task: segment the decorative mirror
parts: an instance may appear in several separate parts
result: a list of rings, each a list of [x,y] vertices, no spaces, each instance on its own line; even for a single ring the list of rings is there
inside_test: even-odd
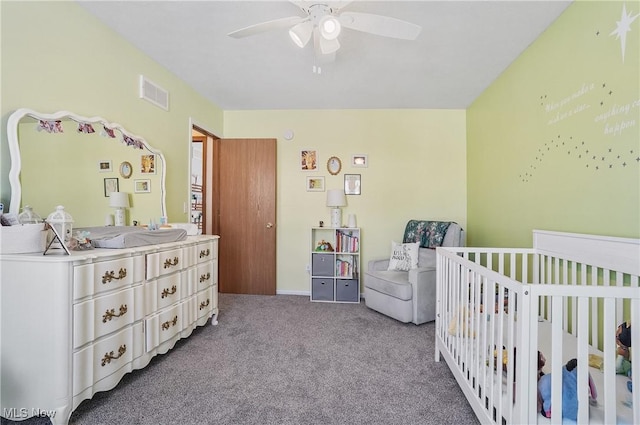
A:
[[[85,117],[66,111],[49,114],[39,113],[29,109],[19,109],[10,116],[7,123],[8,140],[11,163],[9,178],[11,189],[10,212],[17,214],[24,205],[30,205],[40,216],[45,217],[60,204],[73,215],[74,227],[104,226],[106,216],[115,213],[109,202],[110,193],[114,191],[129,193],[131,202],[128,212],[128,224],[135,220],[143,224],[166,216],[166,163],[163,154],[149,145],[145,139],[129,132],[117,123],[112,123],[100,117]],[[146,189],[141,193],[135,189],[143,183]]]

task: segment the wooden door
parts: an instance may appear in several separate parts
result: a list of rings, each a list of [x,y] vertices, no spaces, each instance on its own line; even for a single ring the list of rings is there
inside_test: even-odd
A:
[[[219,292],[264,295],[276,295],[276,139],[220,139],[218,147],[218,169],[219,193],[218,232],[221,238],[219,256]]]

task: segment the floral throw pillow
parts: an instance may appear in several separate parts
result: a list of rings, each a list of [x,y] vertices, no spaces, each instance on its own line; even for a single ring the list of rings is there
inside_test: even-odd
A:
[[[410,243],[406,243],[400,244],[392,241],[392,250],[389,263],[388,270],[405,271],[417,268],[418,264],[418,258],[420,242]]]

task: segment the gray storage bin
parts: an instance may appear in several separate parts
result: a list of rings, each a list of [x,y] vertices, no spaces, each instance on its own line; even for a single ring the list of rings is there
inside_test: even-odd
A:
[[[358,291],[358,279],[338,279],[336,282],[336,301],[340,301],[359,302]]]
[[[315,254],[315,252],[312,256],[312,276],[333,276],[335,267],[333,254]]]
[[[334,301],[334,292],[333,279],[329,279],[314,278],[312,281],[312,300],[327,301]]]

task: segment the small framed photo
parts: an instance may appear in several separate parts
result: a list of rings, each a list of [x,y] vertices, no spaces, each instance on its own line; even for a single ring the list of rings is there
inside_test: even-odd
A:
[[[134,180],[134,193],[150,193],[151,191],[151,183],[150,179],[136,179],[138,180]]]
[[[111,193],[114,192],[118,192],[119,190],[119,179],[117,178],[104,178],[104,196],[106,197],[110,197]]]
[[[141,169],[141,173],[144,174],[155,174],[156,170],[155,166],[156,162],[155,154],[144,154],[146,155],[141,155],[141,164],[140,162]]]
[[[300,151],[300,170],[305,171],[316,171],[317,169],[318,159],[317,150],[305,149]]]
[[[306,189],[307,191],[311,191],[324,192],[325,190],[325,177],[323,176],[308,176],[306,179]]]
[[[368,167],[368,155],[366,154],[356,154],[352,155],[352,161],[351,165],[354,167],[359,167],[364,168]]]
[[[108,160],[102,160],[98,162],[98,166],[99,172],[112,172],[112,161]]]
[[[346,195],[361,195],[361,174],[344,174],[344,190]]]

